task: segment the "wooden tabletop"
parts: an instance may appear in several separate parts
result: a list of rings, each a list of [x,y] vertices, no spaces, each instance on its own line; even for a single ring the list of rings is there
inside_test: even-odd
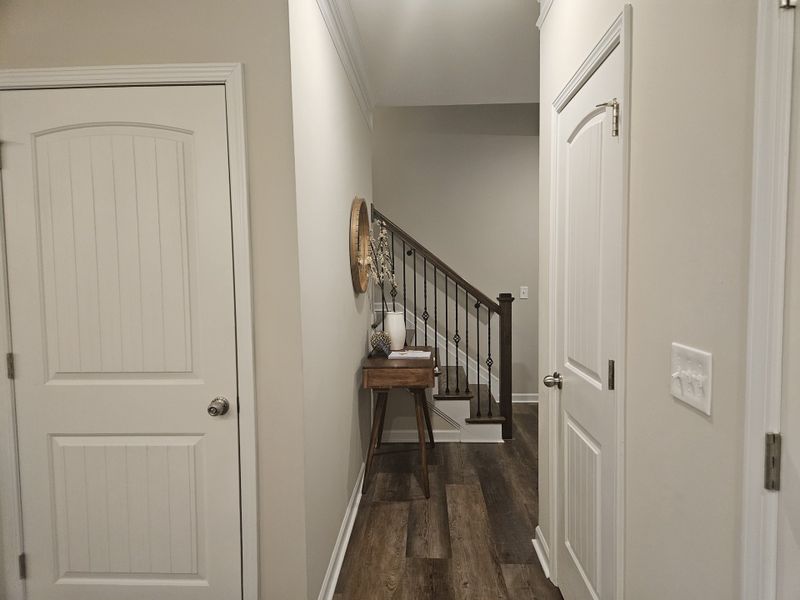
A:
[[[430,352],[430,358],[424,359],[390,359],[386,357],[367,357],[363,360],[362,365],[364,369],[379,368],[383,369],[388,368],[433,368],[436,363],[435,348],[426,346],[409,346],[404,350],[425,351]]]

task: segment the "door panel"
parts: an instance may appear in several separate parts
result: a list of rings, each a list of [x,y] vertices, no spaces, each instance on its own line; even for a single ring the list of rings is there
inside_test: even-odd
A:
[[[24,541],[28,562],[28,597],[32,600],[212,599],[241,597],[241,570],[235,326],[225,98],[223,85],[14,91],[0,93],[0,140],[3,144],[2,180],[8,254],[11,325],[15,357]],[[233,404],[229,414],[212,419],[205,408],[215,396],[226,396]]]
[[[51,379],[73,375],[191,372],[191,320],[188,259],[187,198],[185,164],[192,165],[191,137],[184,133],[149,127],[89,127],[83,126],[35,136],[36,167],[39,194],[38,211],[43,269],[48,369]]]
[[[558,582],[565,600],[616,598],[617,554],[617,396],[608,383],[609,359],[621,366],[619,350],[622,333],[624,208],[622,141],[611,133],[612,110],[598,105],[622,97],[623,68],[622,51],[618,46],[557,116],[556,296],[555,307],[557,368],[564,380],[560,398],[562,468],[558,476],[562,502],[560,513],[561,535],[558,546]]]
[[[600,222],[601,208],[601,160],[603,149],[605,111],[595,110],[595,114],[580,123],[567,139],[566,172],[567,180],[563,207],[566,214],[564,270],[565,284],[564,362],[566,366],[599,389],[602,389],[600,346],[601,323],[600,270],[602,255]]]

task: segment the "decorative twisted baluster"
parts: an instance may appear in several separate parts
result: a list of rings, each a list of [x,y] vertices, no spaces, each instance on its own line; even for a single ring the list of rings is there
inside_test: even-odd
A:
[[[434,264],[433,286],[434,296],[434,339],[435,349],[437,353],[437,361],[438,359],[438,298],[437,275],[437,268]]]
[[[449,379],[449,321],[448,296],[448,276],[445,272],[445,284],[444,288],[445,292],[445,334],[444,336],[445,340],[446,376],[446,384],[445,393],[450,394]]]
[[[481,417],[481,396],[480,373],[480,344],[479,321],[480,309],[481,305],[479,301],[476,301],[475,305],[476,313],[476,327],[478,330],[476,345],[477,345],[476,352],[476,371],[478,379],[477,394],[477,407],[476,416]]]
[[[465,360],[466,382],[465,392],[470,394],[469,373],[469,293],[465,288]]]
[[[402,243],[403,253],[403,309],[404,323],[406,318],[407,304],[407,297],[406,274],[406,243],[404,239]]]
[[[488,409],[487,416],[492,418],[492,382],[491,378],[493,361],[491,350],[491,327],[492,313],[489,311],[487,322],[488,337],[487,344],[488,347],[487,352],[486,364],[488,372]]]
[[[456,281],[455,288],[455,331],[453,339],[455,346],[456,383],[456,393],[460,393],[459,361],[460,363],[459,354],[459,350],[461,338],[459,332],[459,303],[458,299],[459,287]]]
[[[396,311],[395,301],[397,294],[397,288],[395,274],[395,249],[394,232],[391,232],[391,260],[392,282],[390,293],[392,300],[392,312]]]
[[[427,328],[429,316],[427,304],[427,258],[423,257],[423,286],[424,304],[422,316],[423,320],[424,334],[424,344],[427,348],[428,342],[428,333]]]
[[[416,251],[414,248],[412,257],[413,265],[413,284],[414,306],[414,317],[413,321],[414,337],[414,345],[417,345],[417,279],[416,266],[417,268]]]
[[[385,331],[385,319],[386,305],[387,307],[385,296],[385,283],[382,279],[380,282],[381,294],[381,317],[382,331]]]

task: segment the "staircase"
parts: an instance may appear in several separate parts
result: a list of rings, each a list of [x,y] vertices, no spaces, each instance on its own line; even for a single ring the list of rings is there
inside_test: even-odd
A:
[[[439,358],[439,372],[432,398],[433,412],[456,428],[459,441],[498,441],[511,438],[513,416],[511,398],[512,355],[511,334],[513,296],[508,293],[500,293],[495,300],[471,284],[435,255],[380,212],[373,205],[372,212],[373,225],[386,228],[390,237],[391,259],[395,285],[387,281],[376,284],[375,328],[383,327],[385,312],[400,311],[406,313],[407,345],[435,347]]]

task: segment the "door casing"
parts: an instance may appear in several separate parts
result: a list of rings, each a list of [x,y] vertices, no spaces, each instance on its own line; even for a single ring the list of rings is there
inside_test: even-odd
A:
[[[778,493],[764,490],[764,441],[766,432],[781,432],[782,381],[787,225],[789,194],[789,168],[794,44],[796,9],[783,9],[770,0],[758,0],[754,117],[753,166],[747,332],[744,443],[743,464],[743,514],[741,541],[741,599],[773,600],[777,593]]]
[[[549,299],[548,318],[548,353],[551,365],[555,365],[556,349],[556,290],[555,279],[557,255],[556,221],[558,196],[557,179],[557,154],[559,115],[578,91],[591,77],[610,54],[619,47],[622,51],[624,64],[623,93],[620,103],[624,108],[620,116],[620,134],[623,146],[623,217],[625,235],[622,241],[621,290],[619,345],[619,356],[616,366],[616,424],[619,442],[616,450],[617,472],[617,525],[616,538],[618,599],[624,598],[625,473],[624,469],[626,372],[627,274],[627,233],[629,186],[630,142],[630,93],[632,8],[628,3],[556,98],[551,108],[551,120],[553,127],[551,134],[551,163],[549,205],[549,263],[547,287]],[[558,487],[558,471],[561,467],[561,445],[560,400],[556,388],[551,388],[546,392],[549,401],[548,422],[548,438],[549,458],[548,481],[550,516],[550,528],[547,534],[537,527],[537,550],[544,548],[550,549],[543,558],[547,561],[550,579],[558,586],[557,546],[560,534],[560,493]],[[548,535],[550,540],[542,539],[543,535]]]
[[[241,63],[176,64],[0,70],[0,90],[55,88],[118,87],[149,85],[180,85],[221,84],[225,86],[233,250],[234,287],[236,319],[238,402],[239,407],[240,481],[243,600],[258,600],[259,582],[256,430],[251,261],[244,107],[243,70]],[[14,484],[0,488],[0,527],[2,531],[3,581],[7,589],[0,589],[7,600],[23,600],[25,596],[24,581],[18,578],[18,557],[23,548],[13,380],[7,379],[0,389],[0,480]],[[5,246],[4,237],[0,237],[0,354],[12,352],[9,317]],[[4,226],[0,230],[0,236],[4,236]]]

